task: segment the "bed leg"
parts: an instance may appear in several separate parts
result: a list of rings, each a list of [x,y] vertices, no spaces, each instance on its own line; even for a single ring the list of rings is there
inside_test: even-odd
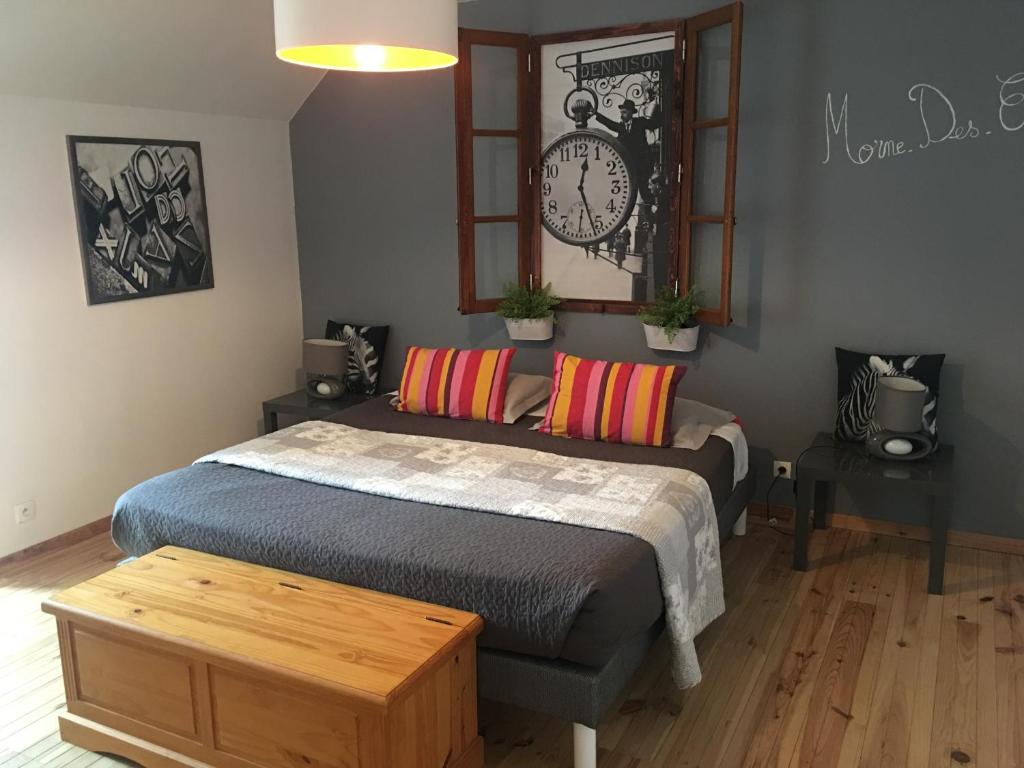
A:
[[[747,510],[745,508],[734,524],[732,530],[733,535],[738,536],[745,536],[747,529]]]
[[[596,730],[580,723],[573,723],[573,746],[574,768],[597,768],[597,737]]]

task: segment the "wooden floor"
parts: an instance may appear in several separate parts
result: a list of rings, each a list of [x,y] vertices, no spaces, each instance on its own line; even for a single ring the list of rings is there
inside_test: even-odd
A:
[[[657,647],[599,734],[600,768],[642,768],[696,766],[926,766],[1024,768],[1024,558],[953,547],[948,556],[945,597],[926,595],[927,548],[916,542],[836,529],[814,534],[812,570],[804,575],[790,570],[791,537],[764,527],[752,526],[749,536],[728,542],[723,550],[729,611],[697,639],[705,682],[680,697],[673,695],[664,645]],[[2,567],[0,576],[0,767],[99,768],[127,763],[84,752],[58,741],[55,722],[64,700],[53,619],[38,612],[39,601],[49,593],[112,567],[120,555],[104,535],[61,551]],[[490,768],[567,768],[571,766],[569,725],[554,719],[484,702],[480,712]]]

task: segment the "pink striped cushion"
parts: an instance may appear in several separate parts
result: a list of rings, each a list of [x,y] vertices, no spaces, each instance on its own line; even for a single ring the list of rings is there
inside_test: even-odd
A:
[[[556,351],[555,358],[552,392],[547,411],[539,430],[556,436],[651,446],[669,446],[672,441],[671,417],[677,385],[687,369],[683,366],[663,366],[588,360]]]
[[[502,423],[510,362],[516,350],[511,348],[492,350],[461,350],[453,348],[433,349],[412,346],[408,349],[399,392],[397,411],[454,418]]]

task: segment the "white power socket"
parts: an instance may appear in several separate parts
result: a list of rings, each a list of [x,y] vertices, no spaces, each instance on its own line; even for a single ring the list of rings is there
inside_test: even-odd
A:
[[[788,461],[781,461],[777,460],[773,462],[773,476],[777,477],[780,476],[792,479],[792,462]]]
[[[36,515],[35,501],[32,500],[15,505],[14,510],[14,517],[16,524],[24,524],[34,519]]]

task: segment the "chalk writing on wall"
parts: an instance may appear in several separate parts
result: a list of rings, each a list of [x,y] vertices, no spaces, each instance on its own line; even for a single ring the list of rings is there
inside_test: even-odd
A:
[[[826,93],[824,118],[825,144],[824,165],[843,156],[852,164],[860,166],[876,161],[894,158],[948,142],[968,142],[992,135],[994,131],[1015,132],[1024,129],[1024,71],[1006,77],[996,76],[998,87],[994,102],[997,109],[991,127],[986,127],[960,115],[951,99],[937,86],[927,83],[916,83],[908,89],[907,98],[916,108],[919,119],[920,135],[915,138],[900,138],[892,136],[882,136],[851,144],[850,129],[850,104],[848,94],[844,94],[840,104],[831,91]]]

